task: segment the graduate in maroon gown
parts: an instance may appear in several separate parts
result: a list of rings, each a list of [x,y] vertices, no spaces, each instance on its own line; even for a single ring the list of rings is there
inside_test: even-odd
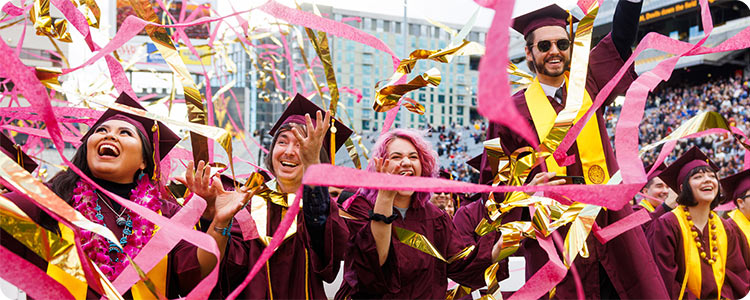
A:
[[[513,95],[513,100],[520,114],[527,118],[531,128],[546,122],[554,122],[554,115],[563,110],[566,104],[566,94],[567,70],[571,55],[571,44],[567,29],[569,14],[557,6],[553,5],[519,17],[514,20],[513,28],[522,33],[526,41],[526,58],[531,70],[536,73],[536,78],[529,87]],[[602,244],[591,235],[586,239],[590,257],[576,259],[574,263],[583,285],[583,294],[588,298],[665,298],[666,294],[657,269],[649,255],[649,248],[643,230],[639,227],[628,231],[611,240],[606,244]],[[632,67],[619,82],[607,100],[584,127],[582,133],[566,154],[575,156],[576,161],[565,168],[555,167],[557,174],[551,172],[550,160],[531,171],[527,181],[551,179],[555,175],[583,176],[587,184],[603,184],[618,168],[605,126],[604,111],[617,95],[624,93],[637,76]],[[617,4],[612,23],[612,33],[604,37],[590,52],[585,88],[584,102],[595,99],[600,91],[624,64],[631,54],[631,46],[635,41],[642,2],[621,0]],[[487,140],[499,137],[503,151],[508,154],[531,144],[506,127],[491,122],[487,130]],[[528,279],[547,262],[547,255],[534,239],[526,239],[519,250],[526,258],[526,275]],[[602,229],[632,213],[632,208],[627,206],[619,211],[603,210],[595,220]],[[572,275],[569,271],[567,275],[558,285],[554,296],[558,298],[576,298],[576,285]],[[528,209],[520,208],[511,211],[503,218],[502,223],[520,220],[530,220]],[[494,177],[493,168],[486,154],[483,160],[480,182],[486,183]],[[470,215],[487,217],[483,205],[478,204]],[[566,235],[568,226],[558,229],[562,235]],[[598,134],[599,139],[581,138]],[[602,150],[581,152],[581,148]],[[537,138],[544,138],[546,133],[537,133]],[[495,195],[495,199],[503,199],[501,195]]]
[[[672,210],[677,204],[675,200],[677,195],[671,189],[659,176],[664,169],[666,169],[666,165],[663,163],[658,166],[656,170],[648,176],[646,185],[642,188],[640,193],[641,199],[637,204],[633,205],[633,210],[636,211],[644,209],[647,210],[652,220],[658,219],[662,215]],[[642,224],[643,232],[647,232],[650,225],[651,221]],[[651,169],[651,164],[644,169],[648,171]]]
[[[102,187],[113,193],[156,211],[167,217],[174,215],[181,207],[174,202],[165,200],[167,196],[160,193],[159,183],[152,180],[155,170],[154,147],[159,147],[160,160],[181,140],[162,123],[158,121],[159,139],[155,141],[151,129],[155,121],[110,109],[103,114],[82,139],[83,144],[76,152],[71,162]],[[47,182],[50,189],[89,219],[110,229],[125,248],[110,246],[104,238],[86,231],[82,237],[84,252],[112,282],[128,264],[122,251],[127,251],[133,258],[153,235],[154,225],[95,190],[71,170],[63,170]],[[182,240],[149,275],[161,295],[171,298],[186,295],[202,278],[195,252],[196,247]],[[4,195],[11,200],[33,220],[47,230],[59,235],[67,230],[23,195],[12,192]],[[49,271],[47,262],[3,230],[0,234],[2,245],[36,265],[41,269]],[[62,282],[77,299],[86,298],[100,299],[100,295],[83,284],[83,288],[72,289],[73,282]],[[125,294],[125,298],[151,297],[142,283],[138,283]],[[117,99],[117,103],[141,109],[145,109],[124,93]]]
[[[447,278],[474,289],[485,285],[483,274],[499,254],[498,233],[493,232],[480,239],[467,255],[448,263],[452,258],[474,244],[463,241],[457,232],[449,215],[429,202],[430,193],[409,191],[394,191],[361,189],[353,200],[345,205],[350,235],[345,263],[344,281],[335,299],[440,299],[446,296]],[[381,136],[371,152],[374,162],[369,167],[369,171],[412,176],[435,177],[437,172],[436,154],[427,141],[416,131],[396,129]],[[445,261],[401,242],[398,235],[400,230],[408,230],[424,236]]]
[[[716,173],[719,168],[698,149],[694,147],[681,156],[661,174],[662,179],[673,189],[680,192],[677,201],[679,206],[653,222],[649,231],[653,254],[671,299],[693,298],[708,299],[724,298],[729,299],[736,299],[744,297],[750,289],[750,269],[745,258],[749,248],[739,240],[739,230],[733,222],[721,219],[713,210],[721,201],[720,185]]]
[[[221,263],[219,289],[223,297],[228,296],[243,281],[266,247],[286,213],[300,187],[304,172],[310,165],[329,162],[326,149],[330,149],[330,115],[304,97],[297,95],[269,133],[274,136],[265,163],[276,179],[266,182],[254,195],[243,190],[225,192],[218,179],[209,184],[209,175],[203,162],[199,162],[195,172],[188,172],[185,180],[188,187],[214,205],[212,221],[208,232],[217,241],[221,254]],[[301,211],[285,236],[284,240],[266,264],[241,293],[239,299],[326,299],[322,281],[331,282],[335,279],[343,258],[348,231],[335,202],[330,198],[327,188],[304,186]],[[352,131],[337,120],[334,124],[336,131],[336,150],[341,147]],[[248,221],[240,221],[239,214],[246,214],[255,224],[258,237],[245,240],[242,231]],[[198,256],[204,273],[208,273],[216,264],[215,258],[202,250],[198,250]],[[187,168],[192,171],[192,162]]]
[[[750,249],[750,169],[748,169],[727,177],[721,180],[721,185],[724,190],[723,194],[727,197],[727,201],[732,200],[737,208],[728,213],[727,217],[736,224],[739,229],[740,236],[738,238],[742,244],[743,241]],[[750,256],[745,258],[750,261]]]

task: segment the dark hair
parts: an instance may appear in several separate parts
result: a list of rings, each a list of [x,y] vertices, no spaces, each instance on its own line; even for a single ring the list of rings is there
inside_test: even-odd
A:
[[[269,152],[264,159],[264,163],[267,169],[276,177],[275,171],[273,168],[273,151],[275,147],[276,142],[281,134],[286,131],[291,131],[293,124],[299,125],[302,129],[306,129],[306,125],[299,124],[295,123],[287,123],[280,126],[276,133],[273,137],[269,148]],[[328,153],[325,148],[327,147],[322,147],[320,153],[320,159],[321,163],[330,163],[330,159]]]
[[[748,201],[744,199],[744,197],[748,196],[748,192],[750,192],[750,189],[746,191],[739,197],[735,197],[732,195],[726,195],[727,198],[731,197],[733,198],[732,200],[736,207],[739,207],[737,200],[739,198],[743,198],[743,202],[744,201],[746,202]]]
[[[73,191],[81,177],[70,169],[66,169],[58,173],[47,182],[47,186],[59,197],[69,204],[72,204]],[[142,148],[143,158],[146,163],[146,167],[144,170],[147,176],[153,176],[155,166],[152,158],[153,154],[152,146],[147,137],[139,130],[135,130],[142,141]],[[93,176],[88,166],[87,157],[87,147],[88,137],[78,149],[71,160],[71,163],[78,168],[89,177]],[[41,215],[40,225],[45,228],[59,233],[59,229],[56,225],[56,221],[50,216],[45,213]],[[134,181],[137,179],[138,173],[135,173]],[[90,131],[97,129],[91,127]]]
[[[533,45],[534,40],[535,36],[533,31],[530,33],[525,37],[526,45],[529,49],[529,50],[532,54],[532,58],[533,57],[533,53],[531,48]],[[532,59],[532,61],[527,60],[526,62],[529,69],[532,73],[536,73],[535,67],[535,63]]]
[[[715,174],[716,173],[711,167],[707,166],[701,166],[693,169],[689,172],[683,181],[681,185],[681,190],[676,200],[678,204],[690,207],[695,206],[699,203],[695,199],[689,184],[690,178],[694,175],[698,173],[710,172]],[[721,186],[719,183],[717,186],[719,190],[717,194],[710,204],[710,208],[713,209],[717,207],[721,203],[722,195],[722,191]],[[718,183],[718,177],[717,180]]]

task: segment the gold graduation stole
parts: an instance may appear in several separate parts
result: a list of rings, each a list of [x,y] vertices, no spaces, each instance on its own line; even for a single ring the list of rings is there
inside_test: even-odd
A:
[[[742,212],[737,209],[735,209],[728,214],[732,220],[736,223],[744,235],[747,243],[750,248],[750,222]]]
[[[655,207],[654,206],[650,204],[650,202],[645,199],[644,199],[638,204],[643,207],[649,212],[653,212],[655,211]]]
[[[272,237],[268,235],[268,202],[272,203],[282,207],[282,214],[281,218],[283,219],[289,206],[294,200],[296,196],[295,194],[289,194],[278,192],[275,179],[265,183],[267,188],[253,196],[250,203],[250,209],[252,218],[256,224],[256,228],[259,236],[259,240],[266,246],[269,245]],[[297,218],[294,218],[291,225],[285,235],[284,240],[294,235],[297,230]],[[302,207],[302,198],[299,205]]]
[[[695,240],[691,234],[692,231],[687,222],[686,215],[681,206],[679,206],[671,211],[676,215],[679,224],[682,237],[685,261],[684,260],[685,274],[679,299],[682,299],[686,285],[688,290],[693,293],[695,297],[700,297],[701,293],[702,282],[701,265],[702,263]],[[719,257],[715,258],[715,263],[711,265],[718,292],[718,298],[721,298],[721,291],[724,281],[727,252],[727,236],[723,224],[716,213],[712,211],[711,213],[717,222],[715,222],[718,241],[716,241],[716,245],[719,249]],[[705,249],[711,250],[710,246]]]
[[[583,128],[576,140],[578,147],[578,154],[582,163],[584,177],[587,184],[601,184],[609,180],[609,174],[604,153],[603,142],[601,139],[597,118],[592,118]],[[540,84],[537,77],[533,81],[524,94],[528,108],[530,113],[538,136],[542,143],[554,125],[557,114],[549,101]],[[545,161],[548,172],[555,172],[559,176],[566,175],[566,168],[558,165],[553,156],[549,155]],[[588,92],[584,90],[584,97],[582,105],[574,121],[578,122],[593,104],[592,100]],[[566,73],[565,78],[565,85],[567,86],[568,79]]]

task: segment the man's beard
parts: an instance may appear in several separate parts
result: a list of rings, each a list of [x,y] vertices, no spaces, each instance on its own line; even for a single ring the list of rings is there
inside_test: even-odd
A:
[[[548,60],[555,59],[553,58],[558,58],[562,61],[564,66],[563,69],[558,72],[551,72],[545,68],[544,67],[544,63],[547,61],[543,61],[540,65],[536,60],[534,56],[534,66],[536,70],[537,73],[539,73],[543,74],[547,76],[555,77],[560,76],[566,71],[570,69],[570,61],[566,59],[565,58],[564,56],[560,55],[558,56],[554,56],[549,58]]]

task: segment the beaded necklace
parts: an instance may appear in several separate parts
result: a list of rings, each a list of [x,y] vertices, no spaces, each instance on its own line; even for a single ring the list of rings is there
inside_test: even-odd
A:
[[[687,207],[683,206],[688,225],[689,225],[691,230],[691,234],[694,239],[699,252],[700,257],[710,265],[714,264],[719,255],[718,251],[717,234],[715,220],[713,211],[709,213],[709,219],[708,223],[710,230],[709,229],[710,234],[709,243],[708,247],[711,251],[707,253],[704,246],[701,241],[701,239],[699,236],[699,231],[692,220],[690,213]]]
[[[127,256],[134,257],[139,253],[141,249],[152,237],[155,227],[151,222],[128,210],[126,214],[127,218],[124,224],[123,235],[119,242],[124,247],[122,248],[100,236],[89,231],[82,230],[82,240],[86,242],[81,246],[90,259],[96,263],[109,280],[114,280],[129,264]],[[101,207],[97,193],[91,186],[82,180],[79,180],[73,192],[73,207],[94,223],[106,226],[104,222],[104,217],[101,213]],[[136,187],[130,192],[130,200],[153,211],[159,211],[161,207],[161,202],[157,195],[157,190],[147,176],[141,176]]]

